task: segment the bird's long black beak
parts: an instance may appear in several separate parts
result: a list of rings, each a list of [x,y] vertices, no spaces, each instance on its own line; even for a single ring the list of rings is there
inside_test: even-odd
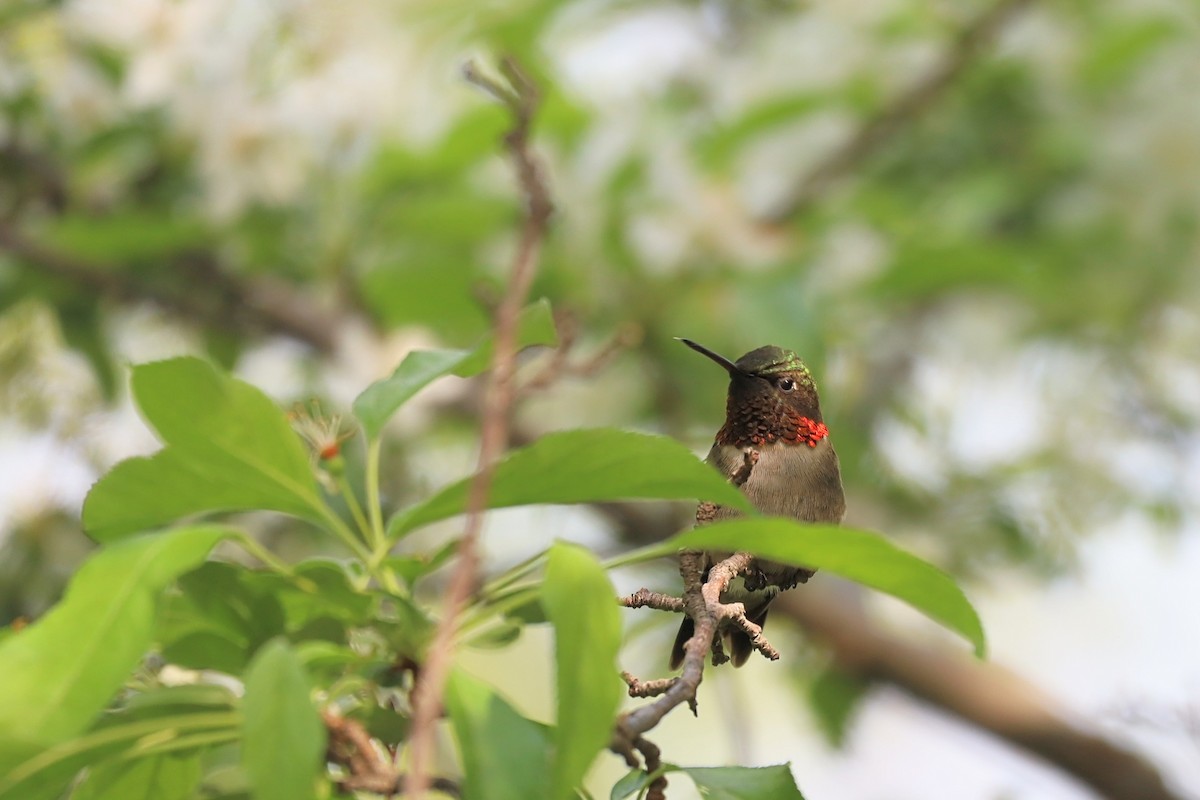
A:
[[[718,364],[727,370],[731,376],[745,376],[744,371],[739,368],[730,360],[701,345],[694,341],[683,337],[675,337],[680,341],[692,349],[704,355]]]

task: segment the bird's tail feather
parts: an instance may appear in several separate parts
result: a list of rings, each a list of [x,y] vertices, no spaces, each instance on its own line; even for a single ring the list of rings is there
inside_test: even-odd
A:
[[[685,615],[682,621],[673,645],[669,665],[671,670],[678,669],[681,665],[685,655],[685,646],[687,642],[694,634],[694,624],[691,618]]]

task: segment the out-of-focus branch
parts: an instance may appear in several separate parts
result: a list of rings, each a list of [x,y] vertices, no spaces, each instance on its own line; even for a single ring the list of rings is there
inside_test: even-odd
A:
[[[772,606],[773,615],[789,617],[830,648],[838,666],[856,676],[893,685],[1065,771],[1110,800],[1181,800],[1165,784],[1157,769],[1140,756],[1074,724],[1053,708],[1053,703],[1023,679],[996,664],[978,661],[959,651],[929,643],[916,643],[879,629],[855,603],[849,603],[813,583],[799,591],[783,593]]]
[[[396,795],[403,789],[405,778],[375,746],[368,732],[358,721],[343,717],[325,708],[321,714],[328,733],[327,757],[346,771],[346,775],[336,783],[345,792],[363,791],[386,796]],[[431,788],[453,797],[460,797],[462,793],[458,783],[445,777],[434,777],[429,782]]]
[[[60,251],[29,238],[8,221],[0,220],[0,249],[46,274],[101,296],[121,301],[148,301],[187,319],[208,327],[279,333],[299,340],[324,353],[333,352],[338,321],[289,286],[277,281],[243,280],[214,267],[205,269],[206,286],[199,290],[169,291],[132,277],[123,270],[92,262]]]
[[[514,379],[518,314],[526,299],[539,259],[541,247],[553,208],[548,191],[530,147],[529,136],[531,123],[540,101],[536,89],[512,59],[501,64],[508,87],[482,75],[468,65],[466,78],[508,106],[515,122],[505,140],[526,205],[526,213],[507,288],[496,314],[492,363],[482,413],[481,446],[477,472],[468,493],[465,529],[459,546],[457,563],[447,589],[444,617],[430,645],[414,694],[413,726],[410,741],[411,772],[405,789],[410,796],[421,797],[429,786],[428,771],[434,744],[434,728],[442,707],[442,697],[452,657],[457,620],[465,606],[478,574],[477,545],[495,460],[505,451],[509,436],[509,419],[515,393]]]
[[[854,133],[801,178],[794,193],[768,214],[768,222],[780,223],[805,211],[818,201],[836,180],[850,173],[860,165],[903,126],[912,122],[934,104],[976,58],[997,36],[1015,14],[1033,0],[998,0],[960,30],[953,42],[935,65],[923,76],[874,115],[866,119]]]

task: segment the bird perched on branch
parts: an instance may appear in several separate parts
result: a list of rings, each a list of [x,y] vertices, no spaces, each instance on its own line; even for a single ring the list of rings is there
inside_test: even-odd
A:
[[[727,477],[736,474],[743,464],[747,447],[759,454],[741,488],[756,508],[767,515],[791,517],[806,522],[840,523],[846,508],[838,460],[822,418],[816,386],[810,371],[795,353],[775,346],[760,347],[732,361],[686,338],[679,340],[724,368],[730,375],[725,424],[719,429],[706,461]],[[747,619],[760,626],[765,623],[770,602],[780,592],[807,581],[813,570],[756,559],[748,574],[734,581],[722,596],[722,602],[745,604]],[[727,631],[730,657],[735,667],[744,664],[752,651],[751,639],[739,628]],[[671,654],[671,669],[678,668],[684,659],[684,646],[694,633],[694,621],[685,616]],[[697,524],[738,516],[738,511],[702,503],[697,512]],[[706,553],[706,568],[728,557],[731,553]]]

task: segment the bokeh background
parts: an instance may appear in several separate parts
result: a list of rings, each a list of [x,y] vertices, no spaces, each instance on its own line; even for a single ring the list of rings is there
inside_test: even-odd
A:
[[[88,486],[116,460],[157,446],[126,397],[126,364],[201,352],[289,404],[316,399],[335,412],[415,346],[468,344],[484,331],[502,283],[522,210],[499,144],[506,113],[460,77],[465,60],[491,70],[502,53],[517,57],[545,95],[535,137],[558,210],[534,294],[550,298],[573,345],[558,381],[526,398],[515,424],[524,441],[555,428],[607,424],[668,433],[704,453],[723,413],[723,374],[671,339],[685,334],[733,357],[767,342],[798,349],[815,371],[848,489],[849,523],[882,531],[958,576],[982,612],[993,658],[966,679],[984,705],[1041,708],[1067,729],[1142,758],[1161,774],[1172,797],[1200,798],[1200,173],[1200,12],[1191,0],[908,0],[623,2],[619,0],[62,0],[6,0],[0,8],[0,624],[42,613],[89,550],[77,516]],[[807,797],[846,800],[1079,800],[1096,796],[1059,764],[878,668],[849,681],[828,669],[844,655],[781,618],[772,624],[786,660],[717,672],[702,690],[699,720],[677,713],[655,734],[669,761],[697,765],[791,763]],[[394,507],[470,470],[478,386],[451,379],[425,393],[394,422],[387,453],[386,501]],[[503,512],[492,520],[485,544],[490,567],[503,567],[560,535],[609,553],[685,526],[688,509],[640,507]],[[906,610],[821,577],[822,591],[862,611],[873,632],[929,656],[926,677],[958,676],[964,649]],[[549,717],[547,636],[530,629],[515,648],[469,656],[529,714]],[[661,676],[673,625],[664,617],[628,611],[627,665],[643,677]],[[293,522],[250,518],[264,538],[296,557],[320,545]],[[667,566],[617,578],[623,588],[674,585]],[[609,757],[593,775],[598,795],[624,770]],[[536,375],[554,355],[533,353],[523,368]]]

